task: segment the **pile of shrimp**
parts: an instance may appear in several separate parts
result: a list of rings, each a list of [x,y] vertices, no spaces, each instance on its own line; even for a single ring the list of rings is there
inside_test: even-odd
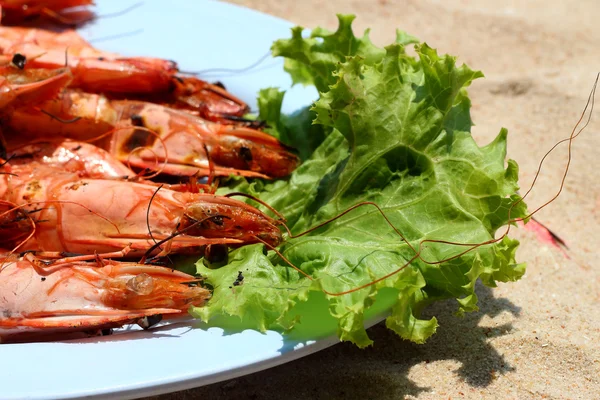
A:
[[[195,255],[209,259],[226,255],[228,248],[261,242],[308,279],[314,279],[288,261],[276,248],[283,240],[281,228],[286,229],[289,238],[301,236],[363,205],[373,206],[416,255],[393,272],[355,289],[326,295],[341,296],[385,280],[417,259],[434,266],[485,245],[496,243],[509,234],[510,223],[503,235],[482,243],[457,243],[428,239],[413,247],[391,223],[375,203],[361,202],[333,218],[293,237],[279,212],[254,198],[278,217],[274,218],[241,201],[215,194],[218,178],[236,175],[248,178],[277,179],[287,177],[301,162],[292,149],[261,130],[266,124],[246,117],[250,107],[218,83],[210,83],[180,72],[175,62],[153,57],[128,57],[96,49],[70,28],[93,18],[90,0],[0,0],[0,343],[32,341],[107,334],[126,324],[137,324],[146,330],[165,318],[185,314],[191,306],[203,306],[212,296],[200,278],[172,269],[172,256]],[[447,260],[427,260],[421,257],[422,246],[431,241],[467,249]],[[569,157],[558,193],[549,201],[524,218],[510,219],[509,223],[525,221],[554,200],[561,192],[571,159],[571,143],[588,124],[577,130],[595,94],[597,79],[588,102],[570,137],[558,143],[568,142]],[[549,237],[556,246],[561,240],[540,224],[529,224],[530,228]],[[62,25],[62,30],[44,30],[34,25],[48,22]],[[529,194],[544,162],[543,157],[530,189],[511,209]]]
[[[185,314],[190,306],[202,306],[211,296],[198,278],[169,268],[170,256],[207,254],[221,246],[238,246],[260,242],[275,247],[281,242],[280,221],[243,202],[214,194],[216,178],[237,175],[249,178],[277,179],[289,175],[300,162],[294,151],[263,131],[262,122],[244,118],[250,108],[218,83],[213,84],[179,72],[176,62],[150,57],[126,57],[96,49],[70,28],[52,32],[35,27],[37,20],[72,25],[88,20],[93,15],[86,7],[90,0],[39,1],[1,0],[2,17],[0,33],[0,342],[43,340],[68,335],[101,335],[129,323],[149,329],[164,317]]]

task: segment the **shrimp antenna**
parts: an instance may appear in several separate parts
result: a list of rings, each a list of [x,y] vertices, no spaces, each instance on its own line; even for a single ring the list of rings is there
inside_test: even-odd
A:
[[[86,10],[81,7],[69,7],[69,9],[75,10],[75,12],[79,11],[83,13],[88,16],[81,18],[80,16],[79,20],[71,18],[53,10],[48,8],[43,8],[42,13],[51,18],[57,21],[66,25],[70,25],[75,26],[84,24],[94,19],[99,19],[117,17],[126,14],[139,7],[143,5],[143,2],[138,2],[122,10],[115,12],[96,16],[90,11]],[[68,14],[69,10],[64,13]]]
[[[142,176],[143,172],[138,173],[137,177],[145,179],[150,179],[161,174],[168,162],[169,156],[167,147],[163,139],[158,133],[142,125],[133,124],[135,125],[129,126],[130,125],[116,127],[104,133],[83,141],[86,143],[93,143],[122,130],[134,129],[138,131],[143,131],[152,135],[160,142],[164,151],[164,160],[161,166],[151,174]],[[131,158],[134,153],[142,151],[148,151],[152,153],[156,159],[157,165],[160,160],[157,154],[149,146],[141,146],[135,148],[129,152],[127,159],[122,163],[126,164],[129,169],[131,169]],[[147,170],[151,170],[148,167]]]
[[[585,106],[569,137],[560,141],[551,148],[541,160],[534,180],[527,192],[510,206],[507,217],[506,230],[499,238],[477,243],[461,243],[432,239],[425,239],[420,242],[417,249],[415,249],[385,215],[377,204],[370,202],[363,202],[351,207],[339,215],[324,222],[297,235],[290,235],[290,238],[297,238],[317,229],[331,222],[358,207],[368,204],[375,206],[386,221],[403,240],[416,253],[409,261],[399,268],[379,278],[358,287],[338,293],[334,293],[321,289],[326,294],[332,296],[340,296],[360,290],[378,283],[396,274],[418,259],[427,264],[436,265],[456,259],[469,252],[482,246],[499,242],[508,235],[512,224],[518,221],[522,221],[532,217],[537,212],[554,201],[562,192],[569,169],[572,157],[572,142],[590,123],[594,107],[596,87],[600,78],[600,72],[596,79]],[[511,211],[531,192],[546,158],[557,146],[566,141],[568,142],[568,160],[561,181],[560,187],[556,194],[548,201],[525,217],[513,219],[510,218]],[[434,243],[468,247],[465,251],[442,260],[430,261],[423,258],[421,254],[425,243]],[[287,264],[312,281],[314,279],[297,267],[278,250],[268,243],[255,235],[256,239],[272,250]],[[590,108],[588,118],[581,128],[579,128],[586,115],[588,108]]]
[[[87,22],[93,18],[89,17],[86,19],[78,22],[62,15],[58,12],[56,12],[48,8],[44,8],[41,13],[63,24],[67,25],[76,26],[83,23]]]
[[[207,158],[209,169],[209,174],[207,182],[207,186],[211,187],[211,192],[213,195],[216,190],[217,189],[212,187],[212,186],[215,176],[215,170],[214,163],[211,156],[207,146],[206,143],[203,143],[203,148],[205,152]]]
[[[106,265],[104,258],[122,258],[126,256],[131,249],[128,245],[122,250],[108,253],[95,253],[90,255],[69,253],[51,252],[23,251],[20,255],[32,265],[38,275],[43,276],[48,276],[63,268],[67,267],[75,263],[95,260],[101,268]]]
[[[237,69],[221,68],[210,68],[198,71],[192,72],[186,72],[182,71],[182,73],[196,76],[200,76],[208,74],[219,73],[224,73],[239,74],[250,71],[261,64],[267,59],[271,56],[271,51],[269,50],[255,62],[245,67]]]
[[[43,109],[35,107],[39,110],[39,111],[53,119],[59,122],[67,124],[74,123],[80,120],[82,118],[80,117],[75,117],[71,119],[67,120],[61,118]]]
[[[145,264],[147,259],[149,255],[163,244],[182,234],[204,222],[216,218],[221,218],[230,219],[232,218],[226,215],[214,214],[216,215],[209,216],[197,221],[186,227],[173,233],[167,237],[159,241],[149,248],[140,260],[139,264]]]
[[[75,205],[83,208],[92,214],[104,220],[110,224],[115,228],[118,233],[120,233],[120,230],[117,224],[116,224],[108,218],[93,210],[80,203],[74,201],[58,200],[34,201],[18,205],[8,202],[0,200],[0,204],[5,203],[11,204],[15,206],[14,207],[4,212],[0,213],[0,218],[9,213],[13,211],[22,209],[28,206],[40,204],[66,204]]]
[[[509,234],[512,224],[519,221],[524,221],[530,218],[539,211],[554,201],[561,194],[569,170],[572,157],[572,142],[590,123],[593,112],[595,100],[595,94],[600,74],[598,73],[588,99],[579,119],[575,125],[569,137],[558,142],[546,153],[540,162],[533,181],[526,193],[519,199],[510,206],[507,217],[506,230],[500,237],[480,243],[457,243],[440,240],[426,239],[419,243],[419,254],[424,243],[435,243],[452,245],[457,246],[466,246],[470,248],[454,256],[444,260],[436,261],[428,261],[420,257],[421,261],[430,265],[438,264],[455,259],[479,247],[490,244],[496,243],[500,241]],[[543,164],[545,160],[560,144],[568,141],[568,158],[559,189],[555,195],[549,200],[526,216],[521,218],[511,219],[511,213],[515,206],[522,202],[532,190],[539,176]],[[587,119],[583,126],[579,128],[587,112],[589,106],[590,111]]]
[[[7,256],[2,259],[2,263],[0,263],[0,273],[3,268],[6,261],[22,246],[35,236],[37,226],[36,221],[29,215],[34,212],[27,212],[22,208],[28,205],[39,204],[45,202],[32,202],[18,206],[13,203],[0,200],[0,204],[7,204],[13,207],[1,214],[0,213],[0,218],[14,211],[25,214],[26,218],[31,222],[31,231],[26,237],[9,252]],[[82,205],[75,202],[65,201],[48,201],[53,203],[70,204],[78,205],[85,208],[92,213],[104,219],[115,227],[119,232],[118,226],[113,223],[107,218]],[[39,264],[32,265],[38,274],[44,276],[44,269]],[[22,254],[32,253],[32,251],[27,251]],[[36,209],[35,212],[39,211],[43,209]],[[17,222],[23,219],[15,219]],[[123,253],[124,256],[127,253]]]
[[[153,201],[156,195],[159,191],[159,190],[163,188],[164,184],[160,184],[154,192],[151,197],[146,211],[146,222],[149,234],[154,243],[156,244],[157,242],[154,237],[150,226],[149,216],[150,214],[150,209]]]
[[[113,18],[125,15],[130,12],[144,5],[144,2],[139,2],[119,11],[114,12],[100,15],[96,16],[95,19]]]
[[[295,270],[311,281],[315,280],[307,273],[296,266],[288,259],[275,247],[270,244],[256,235],[252,236],[262,243],[271,250],[275,252],[283,261]]]
[[[240,192],[233,192],[223,195],[223,197],[230,197],[239,196],[248,198],[262,205],[272,211],[276,216],[280,218],[280,221],[284,223],[287,222],[286,218],[272,206],[265,202],[252,195]],[[290,236],[292,235],[288,227],[283,224],[285,226],[286,230]]]
[[[138,35],[144,32],[144,29],[139,29],[122,33],[95,38],[89,40],[90,43],[94,43],[107,41]]]
[[[13,159],[17,156],[16,155],[15,152],[7,157],[1,157],[6,159],[0,163],[0,168],[5,166],[6,165]],[[6,150],[4,146],[2,146],[2,151],[5,152],[6,152]],[[9,175],[18,176],[17,174],[16,174],[11,174]]]
[[[365,206],[371,206],[376,208],[379,214],[383,217],[385,221],[394,231],[412,250],[416,252],[415,248],[414,248],[406,238],[392,223],[380,207],[380,206],[373,202],[369,201],[364,201],[348,208],[336,216],[329,219],[303,232],[296,235],[291,234],[289,238],[297,238],[303,236],[324,226],[338,219],[352,211],[357,208]]]
[[[150,225],[149,217],[150,213],[150,209],[153,201],[158,192],[161,188],[163,188],[164,184],[161,184],[154,192],[150,199],[146,212],[146,221],[149,235],[153,242],[156,244],[157,242],[153,235]],[[174,264],[171,258],[167,255],[167,258],[171,264],[172,265]],[[163,249],[159,246],[158,248],[162,251]]]
[[[328,295],[336,297],[351,293],[365,288],[371,286],[391,277],[407,267],[420,256],[416,253],[412,258],[399,268],[373,281],[367,283],[355,288],[346,291],[340,292],[331,292],[321,288],[322,292]],[[267,242],[256,236],[253,237],[262,243],[271,250],[275,252],[283,261],[295,270],[311,281],[315,280],[310,275],[296,266],[288,259],[277,249],[273,246]]]
[[[537,212],[551,203],[559,196],[563,189],[564,185],[570,166],[572,158],[572,141],[576,138],[585,130],[591,121],[595,103],[595,95],[599,79],[600,79],[600,73],[598,73],[591,91],[588,97],[588,99],[579,119],[573,129],[569,137],[562,140],[555,144],[544,156],[540,162],[533,181],[526,193],[514,204],[509,211],[509,220],[512,208],[524,200],[532,190],[540,174],[545,159],[561,144],[568,141],[568,156],[566,166],[561,180],[561,184],[556,194],[548,201],[536,209],[527,216],[513,221],[522,220],[530,218]],[[582,122],[589,106],[590,109],[587,120],[581,128],[578,127]]]
[[[500,237],[479,243],[459,243],[433,239],[427,239],[420,242],[418,252],[420,260],[427,264],[435,265],[456,259],[469,252],[483,246],[496,243],[502,240],[509,234],[512,224],[521,221],[525,221],[550,204],[559,196],[563,189],[572,158],[572,143],[590,123],[593,113],[597,85],[600,77],[600,72],[596,77],[595,81],[584,108],[577,122],[573,128],[569,137],[559,141],[546,153],[540,162],[533,181],[526,193],[511,205],[508,211],[506,227],[505,231]],[[515,206],[522,202],[531,192],[540,174],[544,161],[558,146],[564,142],[568,142],[568,157],[564,172],[562,177],[560,186],[556,194],[549,200],[524,217],[511,219],[511,213]],[[468,249],[454,256],[438,261],[429,261],[420,256],[424,243],[434,243],[469,247]],[[586,122],[579,128],[584,119],[589,107],[590,109]]]

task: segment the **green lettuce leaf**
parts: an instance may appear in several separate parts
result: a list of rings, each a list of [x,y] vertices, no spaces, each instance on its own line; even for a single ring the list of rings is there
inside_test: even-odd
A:
[[[324,139],[326,135],[330,130],[326,131],[322,125],[315,125],[311,122],[316,118],[316,114],[309,107],[305,107],[288,116],[281,113],[281,107],[285,92],[281,91],[276,88],[267,88],[259,91],[257,102],[259,106],[259,119],[267,122],[268,127],[266,131],[286,144],[294,147],[302,160],[308,159]]]
[[[293,333],[304,330],[312,338],[334,325],[340,339],[351,341],[362,347],[371,343],[364,328],[365,320],[384,310],[392,310],[385,324],[404,338],[421,344],[438,329],[436,319],[422,320],[419,315],[426,305],[439,299],[456,298],[459,313],[478,309],[474,283],[479,278],[488,286],[521,278],[525,268],[514,257],[518,242],[509,238],[465,252],[468,247],[427,241],[421,248],[421,258],[414,256],[423,240],[469,243],[489,242],[510,219],[526,215],[525,203],[511,207],[518,199],[518,165],[512,160],[505,162],[507,132],[503,129],[492,143],[480,148],[471,137],[470,103],[465,88],[482,73],[457,65],[454,57],[442,56],[425,44],[416,44],[417,59],[406,54],[404,46],[415,39],[399,32],[396,42],[382,50],[371,44],[367,34],[357,39],[351,31],[352,16],[340,16],[340,28],[333,34],[317,28],[309,38],[303,38],[301,28],[293,28],[292,39],[275,42],[272,52],[287,58],[286,67],[296,82],[314,83],[321,95],[307,114],[314,117],[312,128],[306,115],[282,116],[279,111],[283,94],[271,88],[258,94],[262,117],[268,121],[274,134],[298,147],[311,140],[311,145],[303,148],[307,159],[286,181],[271,182],[236,180],[228,190],[249,192],[272,205],[285,216],[294,235],[330,220],[363,201],[378,204],[402,238],[372,205],[366,204],[303,236],[287,239],[278,249],[302,274],[271,252],[266,255],[262,245],[248,246],[233,251],[228,265],[214,270],[198,262],[198,271],[214,288],[214,299],[193,313],[207,322],[224,315],[236,319],[239,328],[277,329]],[[243,285],[233,286],[240,270],[245,276]],[[313,310],[329,310],[326,315]]]
[[[369,38],[369,30],[365,31],[362,38],[355,37],[351,25],[356,16],[352,15],[338,15],[339,27],[335,33],[322,28],[314,28],[309,38],[303,38],[303,29],[299,27],[292,28],[292,39],[277,40],[272,47],[272,55],[285,57],[284,68],[290,75],[294,84],[314,85],[320,93],[328,91],[329,85],[334,84],[336,80],[334,74],[337,69],[337,64],[344,61],[347,56],[361,56],[365,65],[373,65],[380,62],[385,55],[385,50],[374,45]],[[418,43],[417,39],[401,31],[397,31],[396,43],[403,45]]]

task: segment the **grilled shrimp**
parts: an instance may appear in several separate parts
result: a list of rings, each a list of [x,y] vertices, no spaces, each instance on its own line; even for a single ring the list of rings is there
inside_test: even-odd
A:
[[[17,53],[27,58],[27,68],[58,68],[64,66],[66,59],[74,77],[69,86],[95,93],[103,93],[122,98],[136,98],[155,101],[187,109],[207,119],[226,122],[232,119],[236,121],[249,111],[248,105],[218,85],[214,85],[197,78],[178,74],[178,68],[175,62],[158,58],[144,57],[125,57],[95,49],[75,32],[49,33],[40,29],[24,28],[0,27],[0,49],[5,63]]]
[[[242,245],[264,241],[275,247],[281,242],[280,222],[269,217],[248,204],[226,197],[209,194],[180,192],[145,184],[117,180],[83,179],[78,175],[33,162],[28,164],[13,166],[5,163],[0,180],[0,198],[4,203],[0,221],[0,246],[21,251],[34,250],[83,254],[108,253],[130,247],[129,257],[139,257],[146,254],[163,255],[170,253],[198,254],[206,245],[217,244]]]
[[[8,152],[7,156],[13,166],[33,163],[42,164],[62,172],[71,172],[82,178],[122,180],[127,181],[143,183],[154,186],[184,192],[206,192],[213,193],[216,189],[210,182],[202,183],[195,177],[187,182],[179,184],[162,184],[149,180],[156,173],[144,174],[137,174],[115,158],[108,152],[92,144],[64,139],[59,139],[52,141],[45,141],[32,143]]]
[[[177,176],[208,175],[212,172],[216,175],[225,176],[233,174],[250,177],[277,178],[287,176],[297,167],[299,160],[287,147],[268,134],[248,127],[225,125],[213,122],[162,106],[147,102],[109,100],[103,96],[72,91],[66,91],[56,98],[39,105],[45,112],[23,106],[4,118],[2,125],[8,147],[18,147],[35,140],[63,137],[81,141],[102,138],[94,143],[107,150],[117,159],[139,169],[161,170],[165,174]],[[209,157],[214,167],[211,172]],[[70,119],[73,123],[63,123]]]
[[[4,261],[0,269],[0,342],[36,340],[50,334],[62,334],[70,332],[85,332],[90,334],[95,331],[119,327],[131,323],[138,323],[147,328],[149,320],[159,321],[162,315],[175,315],[185,313],[190,306],[202,306],[210,296],[209,291],[201,287],[191,287],[184,283],[195,281],[194,277],[181,272],[162,267],[104,260],[99,260],[100,265],[94,262],[68,262],[47,267],[53,271],[46,272],[26,258],[14,261]]]

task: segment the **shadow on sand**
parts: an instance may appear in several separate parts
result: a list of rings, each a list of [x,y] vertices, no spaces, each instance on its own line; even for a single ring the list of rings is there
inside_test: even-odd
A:
[[[515,316],[519,315],[521,309],[504,298],[495,298],[491,289],[478,284],[476,291],[479,297],[480,311],[468,314],[461,318],[455,316],[456,304],[450,301],[435,304],[425,312],[425,316],[436,316],[440,325],[438,332],[425,345],[417,345],[400,339],[381,323],[369,329],[369,334],[375,343],[372,347],[362,350],[349,343],[343,343],[290,363],[243,377],[191,390],[150,398],[154,400],[178,400],[202,398],[215,399],[225,398],[230,399],[246,398],[253,399],[322,399],[345,398],[357,399],[374,398],[400,398],[429,391],[429,387],[421,387],[409,379],[410,369],[417,364],[443,360],[457,361],[462,366],[454,372],[463,380],[473,387],[485,387],[491,383],[495,373],[504,373],[514,370],[489,343],[490,338],[503,335],[513,330],[511,324],[500,325],[492,329],[478,326],[484,316],[493,317],[503,312],[508,312]]]

